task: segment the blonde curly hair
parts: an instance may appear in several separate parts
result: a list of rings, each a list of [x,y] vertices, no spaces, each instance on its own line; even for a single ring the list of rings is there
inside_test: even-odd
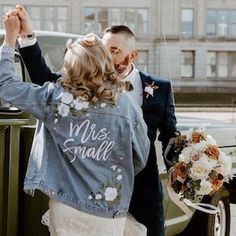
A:
[[[64,63],[62,69],[62,77],[59,83],[71,93],[75,97],[84,97],[88,102],[95,103],[98,101],[102,101],[114,104],[116,103],[117,95],[120,91],[124,89],[124,83],[116,75],[111,55],[109,53],[97,35],[93,34],[88,34],[88,35],[79,37],[74,43],[69,43],[64,59]]]

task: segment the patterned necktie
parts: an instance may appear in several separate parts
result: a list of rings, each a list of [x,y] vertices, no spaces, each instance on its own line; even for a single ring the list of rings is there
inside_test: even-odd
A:
[[[130,81],[125,81],[125,89],[126,91],[130,91],[133,90],[133,87]]]

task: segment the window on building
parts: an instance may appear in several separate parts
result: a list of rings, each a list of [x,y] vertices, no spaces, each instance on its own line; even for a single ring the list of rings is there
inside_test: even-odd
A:
[[[33,26],[33,29],[38,30],[58,31],[61,32],[69,32],[69,10],[67,6],[43,6],[29,5],[25,5],[26,10],[29,14],[31,18]],[[11,8],[15,7],[15,5],[4,5],[2,8],[2,15],[6,12]]]
[[[194,62],[195,52],[193,51],[182,51],[181,69],[181,77],[192,78],[194,77]]]
[[[55,16],[54,15],[54,8],[52,7],[47,7],[45,8],[44,17],[44,27],[46,30],[53,31],[54,27],[53,20]],[[40,23],[40,19],[39,17],[39,21]],[[41,15],[40,13],[39,16]],[[39,28],[40,30],[40,27]]]
[[[230,35],[236,37],[236,10],[232,10],[230,13],[230,30],[229,28]]]
[[[7,5],[2,5],[2,8],[0,4],[0,12],[1,16],[5,15],[6,12],[8,12],[8,10],[15,7],[15,5],[9,5],[11,4]],[[0,20],[0,28],[3,28],[2,20]]]
[[[67,32],[69,31],[69,16],[68,7],[66,6],[25,6],[26,9],[31,17],[33,28],[37,30],[46,30],[50,31]]]
[[[228,75],[228,53],[226,52],[218,52],[217,55],[217,71],[218,77],[227,77]]]
[[[230,58],[230,65],[229,72],[230,76],[236,78],[236,52],[232,52]]]
[[[210,36],[231,36],[235,37],[236,35],[236,10],[225,10],[213,9],[209,9],[207,12],[207,35]]]
[[[224,36],[228,35],[228,12],[225,10],[220,10],[219,12],[218,10],[217,17],[217,25],[218,27],[217,26],[218,35],[220,36]]]
[[[147,34],[147,30],[148,18],[148,13],[146,9],[138,9],[137,12],[137,22],[135,31],[140,35],[144,35]]]
[[[121,21],[122,17],[122,13],[120,8],[112,8],[110,12],[111,16],[110,19],[111,17],[110,23],[111,21],[111,25],[118,25],[122,23]]]
[[[124,9],[124,24],[129,26],[132,31],[134,32],[135,28],[135,11],[132,7],[132,9],[128,8],[126,9]]]
[[[107,29],[108,23],[108,9],[105,7],[101,7],[103,8],[98,8],[98,32],[103,32],[106,27]]]
[[[227,79],[236,78],[236,52],[208,52],[207,55],[207,77],[212,78],[223,78]]]
[[[84,27],[83,27],[85,35],[86,34],[94,31],[95,27],[95,23],[96,21],[95,17],[96,11],[95,7],[86,7],[84,10]]]
[[[217,20],[216,19],[216,11],[214,10],[208,10],[207,15],[207,34],[210,35],[216,35],[216,31],[217,33],[216,28],[217,28],[216,25]]]
[[[68,22],[69,16],[68,7],[57,7],[56,10],[56,14],[55,19],[56,21],[57,31],[62,32],[66,32],[70,31],[68,29]]]
[[[138,53],[138,57],[135,63],[139,70],[146,72],[148,71],[148,51],[146,50],[139,50]]]
[[[42,27],[41,22],[42,24],[41,20],[42,16],[41,7],[39,6],[25,6],[31,18],[32,24],[34,29],[37,30],[43,29],[43,25]]]
[[[216,52],[208,52],[207,55],[207,77],[216,77]]]
[[[182,9],[181,12],[181,35],[184,36],[192,37],[193,35],[193,9]]]
[[[98,34],[102,34],[105,28],[111,25],[120,24],[124,24],[130,27],[134,32],[136,36],[140,36],[147,35],[148,31],[148,9],[132,8],[115,8],[109,7],[111,8],[105,7],[84,7],[84,26],[83,33],[94,32]]]

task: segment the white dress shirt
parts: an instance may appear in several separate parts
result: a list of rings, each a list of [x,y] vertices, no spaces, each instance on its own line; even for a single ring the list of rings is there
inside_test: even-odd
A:
[[[22,48],[34,45],[35,44],[37,40],[36,37],[30,38],[26,38],[28,37],[23,38],[19,37],[18,39],[18,43],[20,47],[21,48]]]
[[[132,64],[133,69],[132,70],[124,80],[127,81],[128,81],[132,84],[133,88],[133,90],[129,91],[130,96],[134,98],[134,100],[139,104],[137,105],[141,106],[143,102],[143,90],[142,83],[139,71],[136,68],[134,64]]]

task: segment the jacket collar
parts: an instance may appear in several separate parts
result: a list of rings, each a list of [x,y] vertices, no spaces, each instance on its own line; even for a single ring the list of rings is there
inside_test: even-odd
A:
[[[139,71],[142,83],[143,91],[145,89],[146,83],[148,83],[152,82],[152,81],[149,75],[142,73],[144,72]]]

